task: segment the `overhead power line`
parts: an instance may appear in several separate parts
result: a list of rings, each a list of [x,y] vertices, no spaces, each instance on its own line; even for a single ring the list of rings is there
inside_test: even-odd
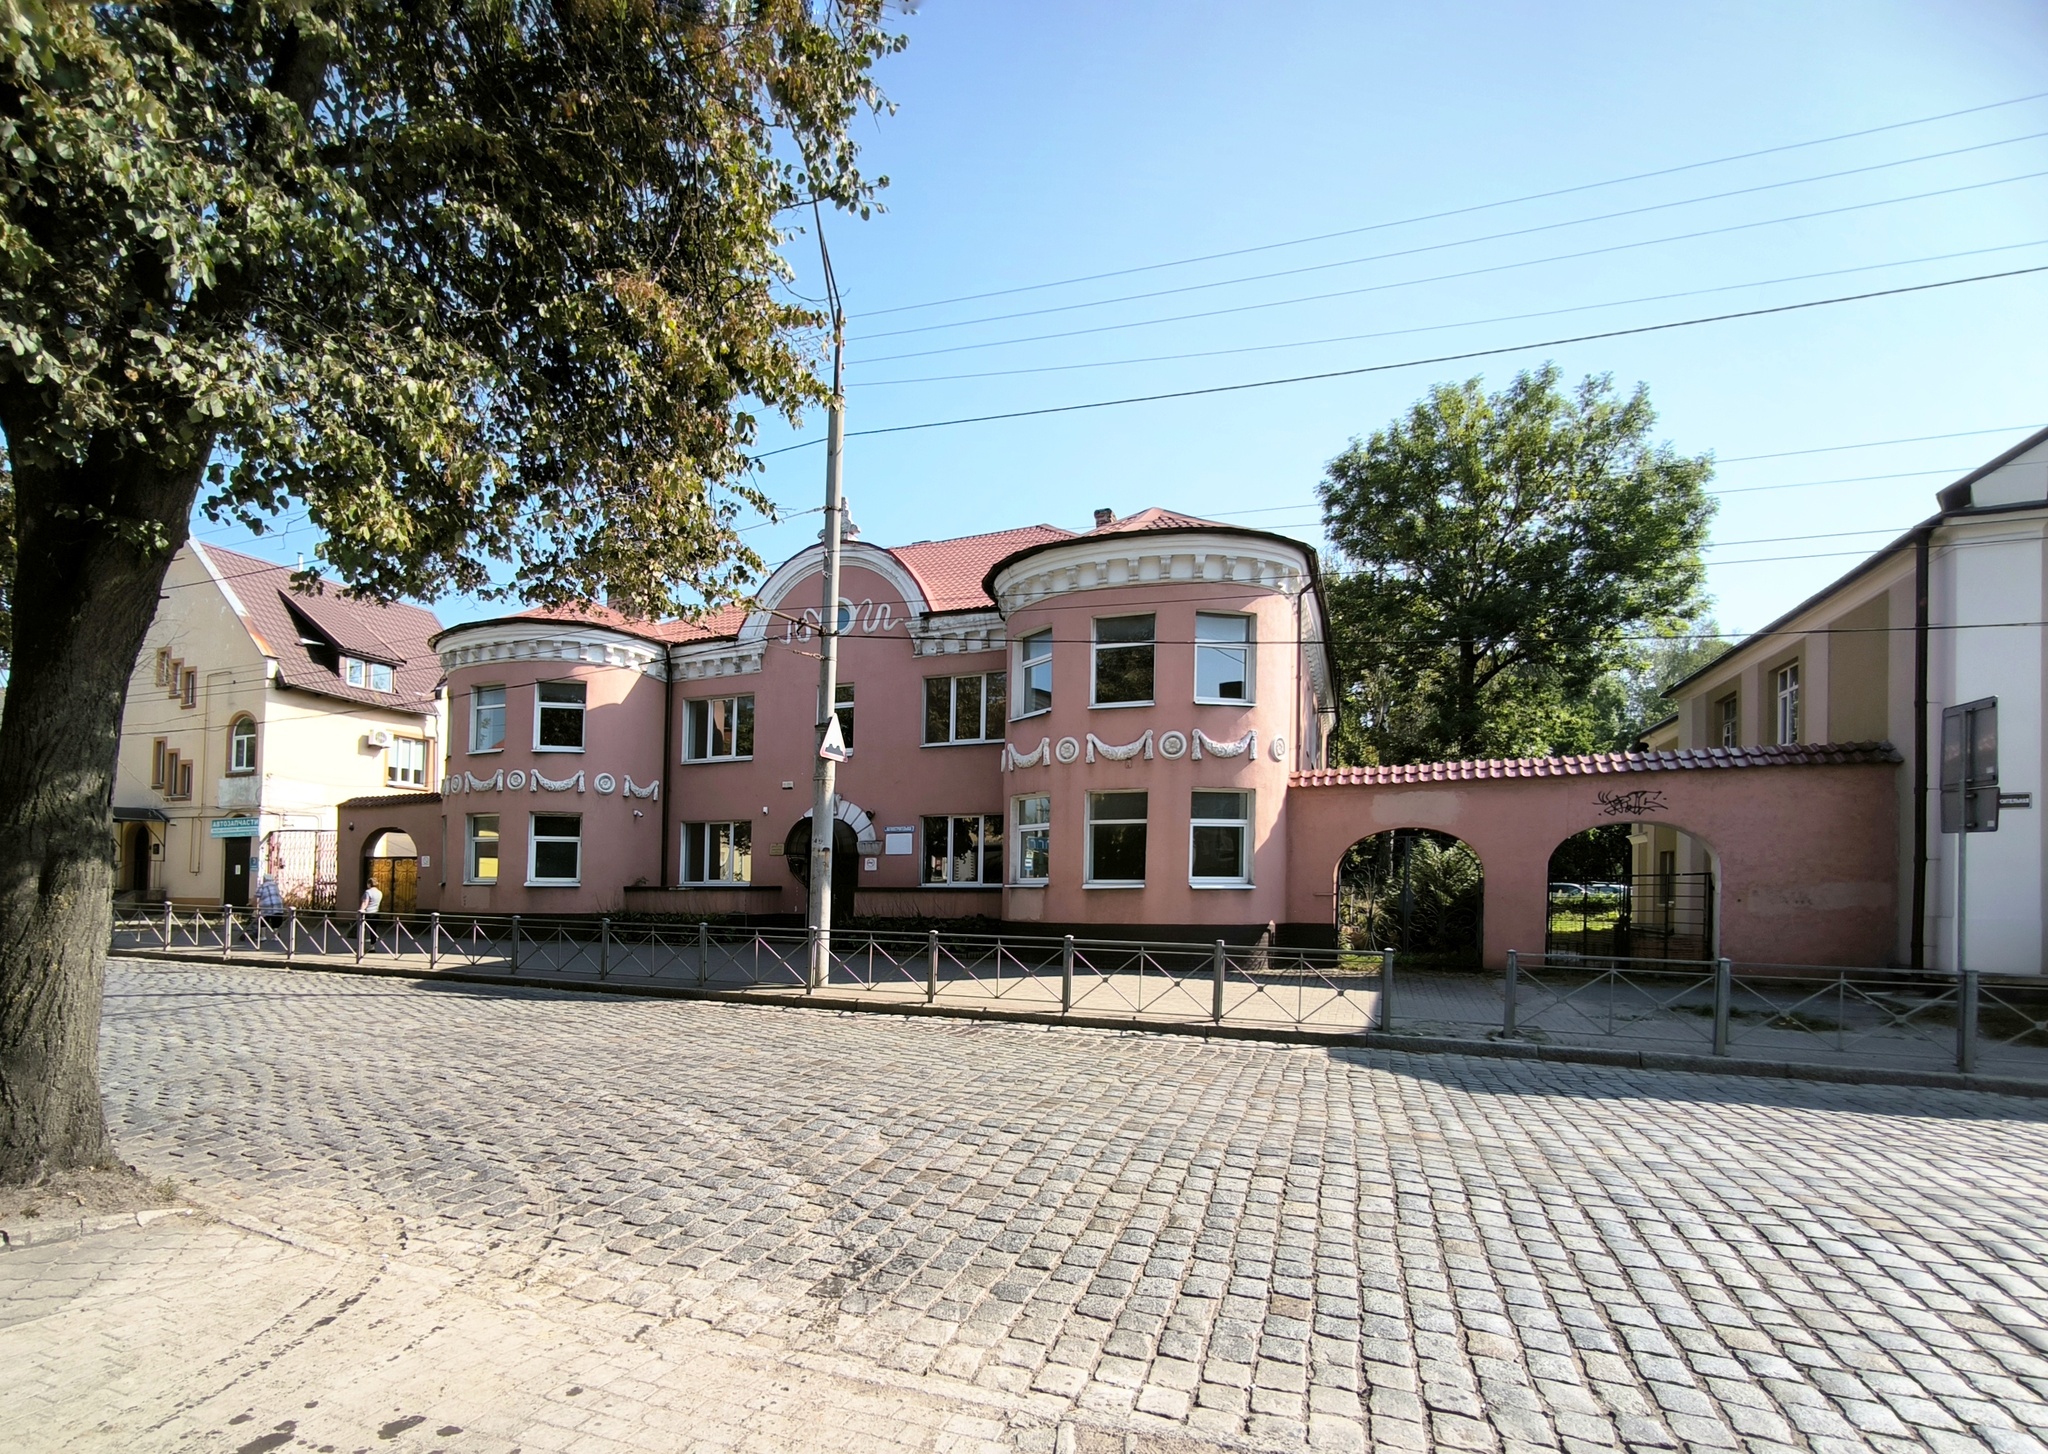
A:
[[[2048,265],[2044,265],[1713,315],[1392,362],[1276,378],[1082,402],[849,431],[847,437],[871,437],[1222,394],[1351,377],[1660,332],[1750,318],[1783,314],[1886,297],[1901,296],[2048,272]],[[757,459],[812,446],[822,441],[811,439],[760,454]]]
[[[989,323],[1072,312],[1327,271],[1533,235],[1837,179],[2042,139],[2048,132],[2035,132],[2016,137],[1848,169],[1645,205],[1587,217],[1538,224],[1466,238],[1424,244],[1352,258],[1304,265],[1275,271],[1012,312],[856,335],[856,342],[969,327]]]
[[[1131,321],[878,356],[863,361],[870,364],[1145,328],[1330,300],[1518,270],[1529,267],[1607,255],[1671,243],[1720,236],[1762,228],[1897,205],[2048,177],[2048,169],[1904,196],[1859,203],[1592,248],[1328,292]]]
[[[853,387],[866,389],[1085,370],[1289,350],[1428,333],[1551,317],[1786,284],[2048,246],[2048,238],[2030,241],[1794,275],[1506,315],[1312,339],[1118,359],[855,382]]]
[[[2048,97],[2048,91],[1893,123],[1716,157],[1662,168],[1323,233],[1082,275],[864,311],[869,318],[1075,285],[1278,250],[1544,200],[1900,130],[2019,105]]]

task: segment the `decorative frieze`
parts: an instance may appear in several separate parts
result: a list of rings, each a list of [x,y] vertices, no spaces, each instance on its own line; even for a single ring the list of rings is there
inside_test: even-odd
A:
[[[1283,542],[1220,532],[1214,534],[1175,532],[1153,536],[1142,533],[1089,537],[1028,556],[994,581],[997,602],[1004,616],[1053,596],[1088,590],[1152,584],[1199,584],[1236,585],[1294,596],[1307,587],[1307,555]]]
[[[1085,742],[1070,735],[1055,742],[1044,737],[1036,747],[1028,750],[1005,742],[1001,761],[1003,772],[1039,767],[1054,761],[1068,766],[1084,758],[1091,765],[1099,759],[1121,763],[1137,758],[1152,760],[1157,756],[1175,761],[1191,755],[1197,762],[1206,756],[1225,759],[1243,757],[1255,761],[1259,753],[1257,729],[1248,730],[1238,739],[1214,739],[1197,727],[1187,734],[1174,728],[1161,733],[1149,728],[1137,740],[1122,744],[1107,743],[1092,732],[1085,734]],[[1270,740],[1270,755],[1275,762],[1285,761],[1286,739],[1277,735]]]
[[[511,792],[585,794],[590,791],[599,796],[619,795],[631,799],[653,799],[659,797],[660,781],[643,786],[636,784],[629,774],[619,777],[608,771],[591,774],[585,769],[559,779],[548,778],[538,770],[500,769],[486,778],[464,771],[452,772],[443,784],[443,793],[448,796]]]

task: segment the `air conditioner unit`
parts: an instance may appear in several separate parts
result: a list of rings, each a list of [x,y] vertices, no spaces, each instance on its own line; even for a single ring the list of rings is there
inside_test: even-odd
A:
[[[372,749],[389,749],[393,743],[393,735],[390,731],[383,729],[374,729],[366,733],[363,740],[366,746]]]

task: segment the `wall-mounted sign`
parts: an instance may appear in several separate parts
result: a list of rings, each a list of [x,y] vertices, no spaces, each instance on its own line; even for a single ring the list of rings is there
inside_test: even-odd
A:
[[[212,820],[210,827],[210,836],[215,839],[250,837],[255,835],[260,825],[257,817],[233,817]]]
[[[884,829],[885,853],[890,856],[908,856],[914,854],[914,829],[910,826],[891,826]]]

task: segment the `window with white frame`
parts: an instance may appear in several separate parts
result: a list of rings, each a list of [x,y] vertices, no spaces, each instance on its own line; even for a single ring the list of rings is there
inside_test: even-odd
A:
[[[1730,748],[1739,746],[1739,696],[1731,693],[1718,702],[1719,719],[1717,728],[1719,745]]]
[[[1155,618],[1150,614],[1097,618],[1094,622],[1092,705],[1098,706],[1146,705],[1152,703],[1154,686]]]
[[[581,815],[535,813],[530,816],[530,841],[528,883],[535,885],[574,885],[580,882],[581,850]]]
[[[1190,877],[1195,886],[1240,886],[1250,882],[1251,793],[1238,791],[1196,790],[1191,794]]]
[[[842,742],[850,755],[854,745],[854,723],[855,701],[854,684],[845,682],[835,683],[835,702],[834,713],[838,720]]]
[[[1797,661],[1781,667],[1775,674],[1775,686],[1777,743],[1790,744],[1799,742],[1800,722],[1800,669]]]
[[[1014,799],[1012,814],[1015,838],[1012,853],[1015,882],[1021,884],[1045,884],[1049,878],[1049,845],[1050,797],[1045,794]]]
[[[252,718],[244,716],[237,719],[230,730],[229,755],[229,772],[233,775],[253,774],[257,766],[257,726]]]
[[[387,784],[416,787],[426,787],[427,743],[422,739],[399,736],[395,738],[387,754],[386,772]]]
[[[1198,702],[1245,703],[1253,701],[1253,618],[1249,615],[1196,613],[1195,698]]]
[[[583,682],[546,681],[535,684],[535,751],[554,752],[580,752],[584,750],[584,724],[587,686]]]
[[[1023,718],[1049,711],[1052,704],[1053,683],[1052,673],[1053,634],[1050,629],[1032,633],[1021,638],[1018,644],[1018,674],[1020,694],[1016,704],[1018,718]]]
[[[474,687],[471,699],[469,750],[473,754],[501,751],[504,743],[506,718],[506,688],[502,685]]]
[[[999,815],[972,815],[928,816],[923,819],[925,842],[923,882],[927,884],[976,884],[999,885],[1002,881],[1003,816]]]
[[[1003,735],[1006,710],[1006,673],[1000,671],[969,675],[926,678],[924,743],[928,745],[999,740]]]
[[[695,762],[749,758],[753,755],[754,721],[754,696],[741,696],[691,700],[685,704],[685,760]]]
[[[389,664],[373,662],[370,665],[370,685],[373,690],[388,693],[395,690],[395,669]]]
[[[751,821],[740,820],[732,822],[683,823],[682,828],[682,848],[681,863],[684,883],[747,883],[751,881]]]
[[[395,669],[391,664],[350,656],[341,656],[337,670],[348,685],[389,693],[395,689]]]
[[[338,668],[344,681],[351,686],[362,687],[366,685],[368,665],[363,659],[349,656],[341,656]]]
[[[1088,794],[1088,819],[1086,881],[1090,886],[1140,886],[1145,882],[1148,793],[1124,791]]]
[[[500,817],[496,814],[474,814],[467,817],[466,830],[465,882],[479,884],[494,884],[498,881],[500,860]]]

